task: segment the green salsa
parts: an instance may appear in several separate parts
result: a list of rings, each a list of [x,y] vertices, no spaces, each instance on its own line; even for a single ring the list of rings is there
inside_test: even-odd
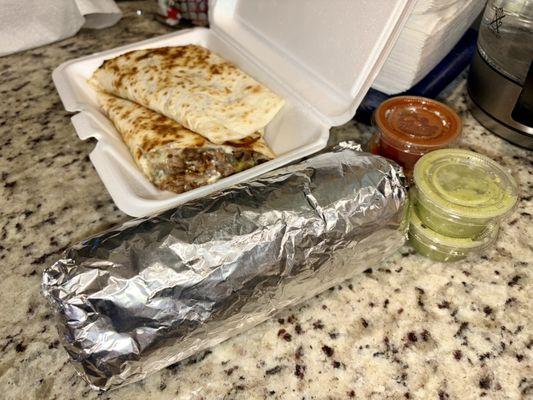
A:
[[[423,223],[417,214],[416,209],[413,207],[410,214],[409,239],[411,246],[421,254],[433,260],[443,262],[456,261],[464,258],[470,253],[483,250],[493,242],[497,236],[498,228],[496,224],[489,225],[480,236],[474,239],[470,238],[456,238],[443,235],[431,229]]]
[[[503,217],[513,208],[517,200],[517,186],[512,176],[491,159],[470,151],[458,149],[444,149],[432,152],[421,158],[415,167],[414,177],[418,199],[416,207],[417,212],[422,222],[435,231],[447,236],[462,238],[473,238],[480,234],[490,223]]]

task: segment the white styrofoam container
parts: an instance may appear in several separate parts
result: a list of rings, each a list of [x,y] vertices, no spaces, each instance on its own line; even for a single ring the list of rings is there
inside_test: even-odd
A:
[[[414,5],[415,0],[283,0],[213,0],[210,4],[210,29],[196,28],[177,32],[73,60],[60,65],[53,73],[53,79],[66,111],[79,112],[71,118],[79,137],[83,140],[91,137],[97,139],[97,144],[90,155],[92,163],[117,206],[125,213],[137,217],[149,215],[247,180],[318,151],[326,146],[331,126],[343,124],[350,119],[376,76]],[[182,45],[192,43],[202,45],[230,61],[285,99],[286,105],[266,128],[265,139],[277,156],[274,160],[220,180],[212,184],[179,194],[159,190],[148,181],[136,166],[126,146],[111,123],[98,108],[95,91],[87,84],[87,80],[103,61],[131,50]]]

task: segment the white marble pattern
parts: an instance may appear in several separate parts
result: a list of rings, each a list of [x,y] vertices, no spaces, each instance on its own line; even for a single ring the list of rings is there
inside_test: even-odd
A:
[[[461,146],[486,154],[512,170],[521,185],[521,202],[503,227],[496,245],[482,255],[452,264],[436,263],[416,255],[406,246],[390,260],[261,325],[202,354],[155,374],[141,382],[99,395],[78,378],[59,343],[52,316],[39,290],[41,272],[70,244],[127,219],[112,202],[87,158],[94,144],[78,140],[51,82],[51,70],[65,60],[169,32],[168,28],[134,12],[145,2],[122,2],[126,17],[115,27],[100,31],[83,30],[75,38],[0,59],[0,149],[0,268],[0,388],[4,399],[281,399],[533,399],[533,288],[532,275],[533,153],[512,146],[480,127],[466,109],[464,76],[443,94],[443,100],[459,111],[465,124]],[[369,129],[350,122],[334,131],[336,138],[364,140],[369,134]]]

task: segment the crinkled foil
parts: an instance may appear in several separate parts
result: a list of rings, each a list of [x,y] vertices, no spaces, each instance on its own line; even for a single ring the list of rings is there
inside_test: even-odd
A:
[[[139,380],[154,372],[225,340],[260,323],[284,307],[298,303],[366,269],[396,251],[405,241],[401,226],[407,199],[402,177],[398,169],[382,158],[353,150],[346,146],[267,174],[255,180],[186,204],[154,217],[134,220],[68,249],[63,258],[44,272],[42,290],[59,316],[58,328],[64,344],[79,373],[93,388],[105,390]]]

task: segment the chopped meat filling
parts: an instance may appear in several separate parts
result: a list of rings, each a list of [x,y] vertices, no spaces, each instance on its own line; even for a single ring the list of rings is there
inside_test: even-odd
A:
[[[159,189],[180,193],[212,183],[222,178],[250,168],[261,163],[268,161],[268,158],[261,154],[250,150],[240,149],[235,149],[228,151],[222,148],[207,148],[176,149],[168,148],[160,149],[145,154],[146,161],[151,164],[150,170],[153,171],[151,179]]]

